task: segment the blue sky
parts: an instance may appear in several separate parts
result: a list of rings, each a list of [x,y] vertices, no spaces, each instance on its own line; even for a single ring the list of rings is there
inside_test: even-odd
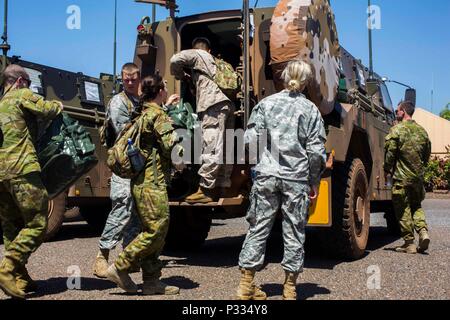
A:
[[[18,55],[26,60],[96,76],[101,72],[112,73],[113,23],[114,0],[15,0],[9,2],[9,41],[12,46],[11,54]],[[450,100],[450,29],[448,25],[450,18],[450,0],[372,0],[373,4],[381,8],[381,29],[374,31],[374,47],[375,71],[392,79],[409,84],[418,89],[418,105],[437,114]],[[368,63],[366,0],[332,0],[341,44],[355,56],[362,59],[364,63]],[[119,6],[118,49],[118,66],[133,58],[136,35],[136,27],[143,16],[151,14],[151,6],[128,0],[118,0]],[[213,1],[197,0],[179,0],[180,16],[188,15],[206,11],[241,8],[242,0]],[[78,5],[81,9],[81,30],[70,30],[66,28],[66,21],[70,15],[65,12],[70,5]],[[389,85],[392,98],[395,104],[401,99],[405,89],[396,85]],[[262,7],[275,6],[277,0],[260,0],[258,6]],[[157,18],[164,19],[167,15],[167,10],[158,7]],[[431,93],[434,79],[434,107],[431,109]],[[0,18],[3,22],[3,9]]]

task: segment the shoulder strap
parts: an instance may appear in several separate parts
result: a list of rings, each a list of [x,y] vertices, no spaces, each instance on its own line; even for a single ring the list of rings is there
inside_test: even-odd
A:
[[[125,100],[126,102],[129,114],[131,116],[132,113],[134,108],[134,105],[128,96],[125,92],[126,91],[122,91],[120,94]]]

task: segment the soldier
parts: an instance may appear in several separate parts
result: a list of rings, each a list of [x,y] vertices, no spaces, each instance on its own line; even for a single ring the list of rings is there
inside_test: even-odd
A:
[[[385,176],[391,175],[393,180],[392,199],[396,215],[399,222],[402,236],[405,242],[402,246],[396,248],[395,251],[400,252],[414,254],[418,252],[424,253],[428,248],[430,243],[427,224],[425,220],[425,214],[421,206],[421,202],[425,199],[424,180],[424,173],[431,154],[431,143],[425,130],[412,119],[415,109],[414,105],[411,102],[407,101],[399,104],[396,111],[397,119],[400,123],[392,128],[386,138],[385,147],[385,162],[384,166]],[[419,244],[418,249],[415,244],[415,240],[414,229],[419,235]]]
[[[302,61],[291,61],[283,73],[286,90],[262,100],[252,112],[245,135],[245,144],[250,145],[257,145],[262,137],[271,137],[271,141],[266,143],[260,159],[254,170],[255,174],[250,199],[250,206],[247,213],[247,220],[250,225],[239,259],[239,266],[241,270],[241,278],[236,297],[241,300],[265,300],[267,295],[254,284],[254,273],[263,266],[266,242],[280,207],[283,216],[284,259],[282,263],[285,273],[283,299],[296,300],[296,283],[299,273],[303,271],[305,233],[310,201],[317,199],[321,175],[325,167],[326,155],[324,145],[326,138],[323,120],[317,107],[301,93],[313,74],[310,65]]]
[[[105,227],[99,242],[99,251],[96,258],[94,266],[94,275],[100,278],[106,278],[106,272],[108,268],[108,260],[110,251],[114,249],[122,238],[124,248],[140,233],[140,224],[138,216],[135,209],[130,187],[130,180],[121,178],[112,173],[110,195],[112,202],[112,209],[108,216]],[[114,96],[111,100],[108,106],[106,121],[106,125],[110,126],[114,134],[114,140],[120,133],[124,127],[140,114],[139,106],[140,84],[140,70],[134,63],[127,63],[122,68],[122,76],[124,91]]]
[[[163,248],[169,225],[169,207],[166,182],[169,178],[171,162],[171,153],[176,141],[176,135],[170,119],[163,110],[161,106],[167,99],[167,89],[163,80],[159,75],[146,77],[142,81],[142,91],[141,102],[143,110],[143,116],[137,121],[142,121],[142,128],[139,144],[141,150],[148,155],[145,168],[138,176],[131,181],[132,192],[140,219],[142,223],[143,230],[124,250],[119,256],[113,265],[108,268],[107,277],[125,291],[131,293],[137,293],[137,287],[130,277],[129,272],[133,267],[140,263],[143,274],[143,295],[162,294],[171,295],[179,293],[179,288],[167,285],[160,281],[162,265],[159,256]],[[173,95],[168,99],[167,104],[177,103],[179,96]]]
[[[5,254],[0,266],[0,287],[7,295],[17,298],[25,298],[25,293],[36,291],[36,285],[27,272],[26,265],[30,256],[42,244],[47,227],[48,195],[40,176],[41,169],[39,164],[35,147],[39,130],[39,121],[47,121],[56,117],[62,110],[62,103],[55,101],[45,101],[42,97],[35,94],[29,89],[31,83],[30,78],[25,69],[18,65],[9,65],[4,72],[4,78],[5,94],[0,103],[0,123],[3,133],[3,143],[0,149],[0,216],[5,247]]]
[[[233,129],[234,113],[234,105],[213,80],[217,70],[214,58],[210,53],[210,43],[208,39],[204,38],[197,38],[192,42],[193,49],[189,50],[185,50],[173,56],[171,60],[171,72],[179,81],[184,79],[189,82],[193,79],[196,89],[196,112],[198,113],[201,124],[203,142],[202,151],[202,165],[198,172],[200,176],[200,186],[197,192],[187,197],[185,201],[193,203],[206,203],[214,201],[219,197],[220,190],[218,188],[226,189],[231,187],[231,183],[232,165],[223,164],[223,157],[224,153],[226,129]],[[184,70],[187,68],[192,70],[192,75],[187,75]]]

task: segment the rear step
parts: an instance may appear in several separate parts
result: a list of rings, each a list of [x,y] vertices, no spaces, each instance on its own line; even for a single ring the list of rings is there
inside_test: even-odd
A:
[[[239,196],[231,198],[220,198],[217,202],[201,203],[189,203],[182,201],[169,201],[169,205],[172,206],[201,206],[212,207],[233,206],[238,206],[244,203],[244,198],[241,194]]]

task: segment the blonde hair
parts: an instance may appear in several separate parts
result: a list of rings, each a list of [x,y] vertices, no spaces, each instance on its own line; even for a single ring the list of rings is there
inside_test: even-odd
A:
[[[282,78],[284,81],[286,89],[292,92],[302,92],[312,77],[313,75],[311,66],[307,63],[303,61],[297,60],[289,62],[282,74]]]

